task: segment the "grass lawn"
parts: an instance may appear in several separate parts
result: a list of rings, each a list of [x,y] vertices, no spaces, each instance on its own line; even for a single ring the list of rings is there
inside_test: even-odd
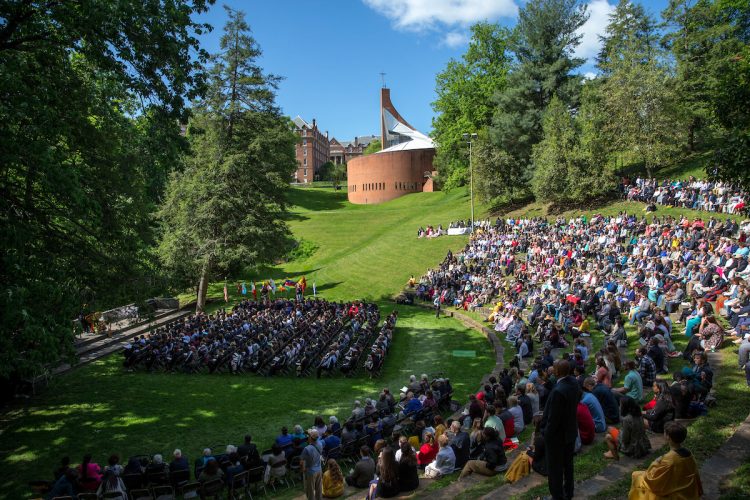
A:
[[[84,453],[91,452],[98,463],[105,463],[109,453],[118,452],[123,459],[134,454],[161,453],[167,456],[178,446],[192,461],[205,446],[214,447],[240,443],[242,436],[249,431],[260,447],[269,447],[282,425],[312,425],[315,415],[348,417],[353,400],[374,397],[384,385],[395,391],[406,383],[410,374],[443,372],[454,383],[456,399],[463,401],[494,364],[494,354],[482,334],[446,317],[436,320],[430,310],[399,306],[400,316],[393,345],[380,380],[363,378],[303,379],[246,376],[127,373],[122,371],[119,356],[112,356],[53,380],[51,386],[41,395],[5,413],[0,438],[0,498],[24,498],[28,493],[27,481],[47,478],[61,456],[69,455],[76,464]],[[356,206],[346,202],[346,193],[330,189],[307,188],[290,190],[293,208],[289,223],[295,237],[305,242],[299,258],[239,279],[296,278],[305,275],[311,288],[315,280],[320,295],[329,300],[364,298],[377,301],[384,316],[395,306],[389,299],[402,289],[411,274],[418,276],[443,259],[449,247],[457,251],[468,239],[464,236],[418,241],[415,230],[421,225],[447,223],[468,216],[469,206],[465,190],[411,195],[378,206]],[[451,350],[475,350],[476,358],[452,358]],[[222,298],[223,283],[212,284],[211,298]],[[229,287],[231,303],[240,298],[231,283]],[[223,306],[223,301],[212,304],[213,308]]]
[[[167,456],[178,446],[192,461],[203,448],[239,444],[243,435],[249,431],[260,447],[269,447],[282,424],[311,426],[316,415],[347,417],[353,400],[374,397],[384,385],[395,391],[406,383],[410,374],[442,372],[454,382],[456,399],[463,400],[476,389],[480,378],[494,366],[494,356],[482,334],[448,318],[435,319],[431,312],[414,307],[401,307],[392,351],[387,359],[383,376],[379,380],[338,378],[326,379],[263,378],[253,376],[123,373],[118,356],[112,356],[54,380],[46,392],[23,407],[5,415],[4,432],[0,436],[1,462],[0,498],[25,498],[27,481],[48,477],[61,456],[69,454],[76,463],[84,453],[91,452],[98,463],[105,463],[109,453],[116,452],[122,457],[143,453],[161,453]],[[450,353],[454,350],[476,350],[477,358],[453,358]]]

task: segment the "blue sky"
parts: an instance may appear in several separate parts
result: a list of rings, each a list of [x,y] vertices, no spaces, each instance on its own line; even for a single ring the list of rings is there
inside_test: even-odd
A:
[[[477,21],[487,19],[511,26],[516,23],[519,0],[469,0],[224,0],[219,0],[200,20],[214,25],[214,31],[200,39],[208,52],[215,52],[226,17],[222,4],[243,10],[263,53],[260,63],[267,71],[284,77],[276,98],[284,113],[292,117],[299,115],[309,121],[316,118],[320,127],[339,139],[350,140],[355,136],[379,134],[379,91],[382,71],[391,90],[393,103],[408,121],[423,132],[430,132],[433,113],[431,103],[434,99],[435,76],[451,58],[460,58],[466,47],[468,26]],[[591,59],[598,50],[597,34],[601,34],[616,0],[588,0],[591,17],[583,30],[584,38],[578,54]],[[649,13],[657,17],[668,0],[643,0],[643,4]],[[583,73],[594,71],[590,63],[582,69]]]

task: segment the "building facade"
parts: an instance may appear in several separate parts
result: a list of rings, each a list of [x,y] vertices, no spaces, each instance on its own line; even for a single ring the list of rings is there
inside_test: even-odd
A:
[[[313,119],[311,124],[297,116],[293,121],[300,139],[296,146],[296,156],[298,167],[293,177],[292,182],[301,183],[310,183],[317,179],[321,166],[329,160],[330,154],[330,145],[327,131],[324,133],[319,130],[315,119]]]
[[[370,144],[374,140],[379,139],[379,136],[369,135],[370,136],[355,137],[353,141],[339,141],[333,137],[330,142],[330,161],[338,165],[347,163],[349,160],[363,155],[364,151]]]
[[[348,200],[355,204],[371,204],[385,202],[410,193],[434,191],[433,176],[433,163],[435,148],[431,139],[414,128],[400,115],[391,102],[389,89],[383,88],[381,92],[381,139],[384,149],[374,154],[354,158],[347,162],[347,178]]]

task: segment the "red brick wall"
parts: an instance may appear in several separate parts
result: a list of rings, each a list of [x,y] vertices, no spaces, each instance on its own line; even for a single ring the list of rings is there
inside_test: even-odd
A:
[[[391,200],[410,193],[422,192],[428,180],[425,176],[425,172],[433,172],[433,165],[434,149],[424,149],[378,153],[351,159],[347,165],[348,198],[351,203],[360,204],[376,204]]]

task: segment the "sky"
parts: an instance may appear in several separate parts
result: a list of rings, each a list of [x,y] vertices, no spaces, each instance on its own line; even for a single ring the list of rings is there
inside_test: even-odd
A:
[[[424,133],[431,132],[434,113],[431,104],[435,99],[435,75],[444,69],[450,59],[460,59],[467,47],[469,26],[485,19],[510,27],[515,25],[522,0],[226,0],[218,0],[211,10],[197,19],[215,26],[212,32],[201,37],[202,46],[211,53],[217,52],[222,28],[227,18],[223,5],[242,10],[263,53],[259,62],[266,72],[284,77],[277,92],[277,101],[283,112],[293,118],[298,115],[308,122],[315,118],[320,129],[341,140],[351,140],[356,136],[379,135],[379,93],[382,71],[394,105],[409,123]],[[592,75],[596,72],[592,61],[599,49],[598,35],[603,33],[616,0],[588,0],[589,21],[582,28],[583,38],[576,55],[588,59],[580,73]],[[651,15],[658,18],[668,0],[639,0]]]

